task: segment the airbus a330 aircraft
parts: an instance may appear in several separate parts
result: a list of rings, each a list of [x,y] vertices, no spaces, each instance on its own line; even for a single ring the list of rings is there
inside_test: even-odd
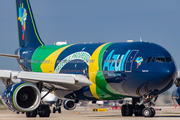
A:
[[[41,104],[41,94],[42,89],[47,89],[49,93],[53,91],[54,95],[64,101],[63,105],[67,110],[71,110],[75,108],[77,101],[82,100],[93,101],[94,103],[99,100],[118,100],[126,97],[130,97],[133,99],[132,104],[127,104],[122,106],[122,116],[131,116],[134,114],[137,116],[153,117],[155,115],[155,111],[151,106],[151,104],[147,107],[142,104],[140,105],[141,100],[145,101],[142,103],[152,103],[153,97],[156,101],[158,95],[168,90],[174,83],[177,74],[177,70],[173,59],[169,52],[159,45],[147,42],[130,42],[116,43],[112,42],[106,43],[72,44],[52,45],[45,45],[41,39],[38,33],[29,1],[30,0],[16,0],[17,16],[19,39],[19,48],[15,51],[15,55],[4,54],[0,54],[1,56],[15,58],[18,62],[23,71],[14,71],[0,70],[0,77],[6,88],[2,95],[3,102],[12,110],[23,112],[26,112],[26,117],[36,117],[37,113],[41,117],[49,117],[50,113],[49,106]]]

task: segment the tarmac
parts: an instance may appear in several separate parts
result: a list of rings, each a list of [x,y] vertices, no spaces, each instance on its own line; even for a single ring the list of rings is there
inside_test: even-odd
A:
[[[48,118],[43,118],[38,116],[35,118],[26,118],[26,115],[21,113],[17,114],[15,112],[8,110],[0,110],[0,120],[37,120],[41,119],[46,120],[94,120],[92,119],[101,120],[145,120],[143,119],[150,120],[173,120],[180,119],[180,107],[178,107],[175,109],[176,108],[172,106],[170,107],[160,106],[158,107],[153,107],[156,109],[156,113],[155,117],[146,118],[142,117],[134,117],[136,116],[128,117],[122,117],[121,115],[121,111],[120,109],[114,110],[111,109],[113,108],[107,108],[106,107],[107,111],[93,111],[93,108],[91,107],[78,107],[74,110],[70,111],[68,111],[62,108],[62,113],[51,113],[50,117]],[[95,109],[97,109],[96,107]]]

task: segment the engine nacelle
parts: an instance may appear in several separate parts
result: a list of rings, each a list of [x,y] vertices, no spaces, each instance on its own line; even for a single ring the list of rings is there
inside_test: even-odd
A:
[[[63,103],[64,108],[67,110],[74,110],[76,107],[76,103],[72,100],[65,100]]]
[[[9,109],[24,112],[29,112],[34,110],[40,105],[41,97],[40,93],[37,87],[30,83],[20,82],[22,83],[13,84],[7,87],[2,94],[2,100],[3,102]]]
[[[180,105],[180,87],[179,87],[173,91],[172,95],[172,99],[175,104]]]

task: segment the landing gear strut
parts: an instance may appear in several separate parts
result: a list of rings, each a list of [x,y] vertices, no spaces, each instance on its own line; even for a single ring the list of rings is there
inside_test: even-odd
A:
[[[156,112],[155,113],[155,109],[150,106],[154,103],[151,102],[152,98],[150,95],[146,95],[148,96],[145,96],[144,102],[147,102],[148,103],[148,107],[144,108],[142,112],[143,116],[146,117],[154,117]],[[157,100],[158,96],[153,97],[155,98],[154,101],[155,102]]]

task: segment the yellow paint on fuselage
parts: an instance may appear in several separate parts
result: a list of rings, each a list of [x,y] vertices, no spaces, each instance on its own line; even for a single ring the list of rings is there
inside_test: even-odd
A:
[[[90,89],[93,96],[97,99],[101,100],[102,99],[98,97],[96,90],[96,76],[99,69],[99,64],[98,66],[99,60],[99,55],[101,50],[104,46],[108,44],[109,43],[106,43],[102,45],[97,48],[92,55],[90,61],[94,61],[95,62],[90,62],[89,65],[89,78],[92,83],[92,85],[90,85]],[[101,60],[100,62],[102,62]]]
[[[72,45],[68,45],[68,46],[63,47],[57,50],[48,56],[44,61],[40,67],[41,67],[42,72],[49,73],[54,73],[55,64],[58,57],[61,53],[61,52],[70,46]],[[49,63],[45,62],[47,61],[51,61]]]

